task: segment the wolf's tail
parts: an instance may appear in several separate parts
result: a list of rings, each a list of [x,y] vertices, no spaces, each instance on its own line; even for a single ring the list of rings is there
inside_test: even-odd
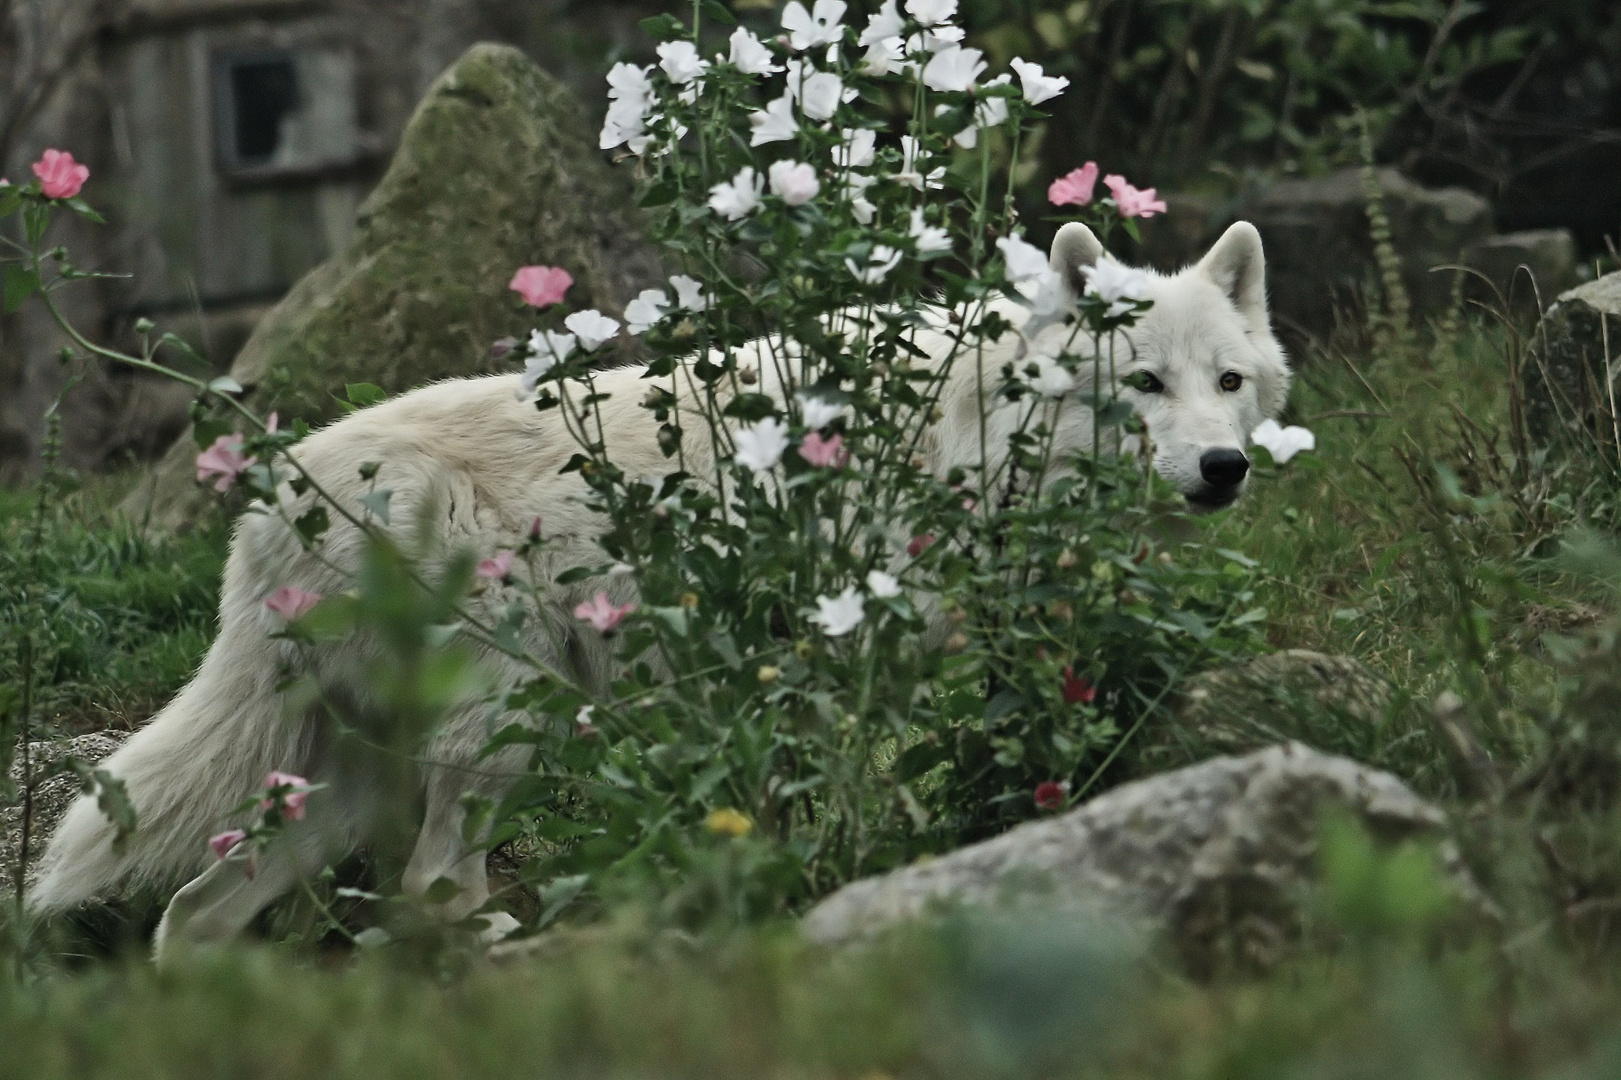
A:
[[[100,766],[124,782],[136,813],[136,827],[121,849],[115,849],[116,828],[89,796],[80,796],[68,810],[47,847],[30,894],[30,907],[41,913],[60,912],[121,885],[162,887],[182,882],[200,872],[210,858],[206,838],[225,827],[228,814],[261,787],[271,769],[304,772],[310,751],[309,721],[282,717],[282,698],[277,692],[279,648],[265,639],[268,626],[258,610],[226,610],[220,634],[193,680],[157,715]]]

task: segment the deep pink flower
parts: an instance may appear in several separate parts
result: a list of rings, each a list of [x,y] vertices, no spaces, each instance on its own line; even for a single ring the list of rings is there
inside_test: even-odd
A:
[[[481,560],[477,565],[476,574],[480,579],[493,580],[501,580],[508,576],[514,556],[513,552],[509,550],[497,551],[495,556]]]
[[[588,622],[601,633],[607,633],[612,630],[622,621],[624,617],[635,610],[637,605],[633,602],[617,607],[610,602],[605,591],[599,591],[594,598],[576,606],[573,613],[579,619]]]
[[[801,457],[814,466],[842,468],[850,455],[843,445],[842,433],[825,438],[818,432],[811,432],[804,437],[798,451]]]
[[[217,859],[224,860],[229,853],[233,849],[246,838],[246,832],[242,829],[238,828],[224,831],[209,838],[208,845]]]
[[[255,457],[243,453],[243,435],[232,433],[219,436],[210,447],[198,454],[195,460],[198,482],[204,482],[214,477],[214,489],[221,493],[228,491],[239,475],[257,462]]]
[[[1037,785],[1034,791],[1034,800],[1037,807],[1044,810],[1056,810],[1062,808],[1068,796],[1070,785],[1067,781],[1046,781]]]
[[[1061,694],[1065,703],[1071,705],[1079,703],[1090,703],[1095,699],[1096,689],[1086,678],[1075,676],[1072,666],[1066,666],[1063,671],[1063,678],[1061,682]]]
[[[529,305],[538,308],[548,307],[561,301],[573,282],[572,276],[563,268],[544,266],[526,266],[517,270],[508,287],[519,293]]]
[[[1048,190],[1049,201],[1056,206],[1070,205],[1083,206],[1092,202],[1099,171],[1097,164],[1091,160],[1084,165],[1053,181]]]
[[[297,620],[314,608],[324,598],[319,594],[305,591],[295,586],[287,585],[277,589],[264,601],[265,607],[289,622]]]
[[[282,814],[289,820],[295,821],[304,819],[306,808],[305,804],[309,793],[309,783],[305,778],[292,774],[279,771],[271,771],[266,778],[263,786],[268,790],[285,787],[293,789],[261,801],[259,809],[267,811],[275,807],[279,799]]]
[[[935,543],[935,536],[931,533],[925,533],[913,537],[909,542],[906,549],[909,556],[916,558]]]
[[[41,183],[41,191],[48,199],[68,199],[77,196],[91,173],[88,167],[75,162],[71,153],[47,148],[40,160],[32,165],[32,170]]]
[[[1159,199],[1155,188],[1137,189],[1127,182],[1124,177],[1117,174],[1111,174],[1103,178],[1103,182],[1110,190],[1122,217],[1151,217],[1154,213],[1167,212],[1167,205]]]

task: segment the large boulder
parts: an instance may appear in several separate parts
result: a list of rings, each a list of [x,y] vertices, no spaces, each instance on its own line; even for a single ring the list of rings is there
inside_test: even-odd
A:
[[[1285,327],[1324,335],[1334,329],[1337,310],[1356,312],[1364,306],[1363,283],[1376,278],[1374,249],[1367,212],[1368,201],[1362,169],[1353,167],[1315,178],[1284,180],[1239,205],[1237,215],[1256,224],[1266,249],[1268,286],[1274,312]],[[1455,274],[1429,272],[1433,267],[1458,264],[1464,250],[1493,233],[1491,208],[1485,200],[1462,188],[1427,189],[1389,168],[1379,168],[1375,174],[1407,292],[1416,315],[1442,313],[1452,301]]]
[[[1302,897],[1314,873],[1322,813],[1332,806],[1353,814],[1376,838],[1392,841],[1441,833],[1444,816],[1388,774],[1290,742],[1238,757],[1223,757],[1123,786],[1059,817],[1025,824],[997,838],[845,887],[816,905],[803,919],[802,930],[814,942],[847,943],[938,911],[989,909],[1031,901],[1113,916],[1162,933],[1192,971],[1207,972],[1227,958],[1247,965],[1268,966],[1299,933]]]
[[[1609,442],[1616,408],[1606,372],[1621,353],[1621,270],[1562,293],[1543,317],[1531,341],[1524,370],[1526,422],[1532,434],[1543,442],[1568,437],[1581,446],[1589,436]]]
[[[30,868],[36,863],[55,827],[80,792],[80,783],[73,773],[58,773],[35,785],[30,823]],[[35,776],[52,772],[65,758],[74,757],[93,765],[108,757],[122,745],[129,732],[105,731],[65,739],[32,741],[29,745],[31,770]],[[23,809],[20,803],[0,808],[0,897],[8,897],[14,888],[17,855],[20,849]],[[19,753],[11,769],[11,782],[20,787],[22,780],[22,761]]]
[[[254,409],[319,422],[338,412],[332,395],[349,383],[368,382],[396,393],[439,378],[492,371],[491,342],[532,325],[532,314],[506,285],[517,266],[540,263],[565,266],[576,278],[567,300],[618,314],[635,293],[659,278],[660,260],[637,226],[629,177],[610,169],[595,146],[586,116],[564,88],[513,47],[484,44],[475,46],[437,80],[409,123],[387,174],[358,211],[356,231],[346,249],[305,276],[257,327],[230,371]],[[194,481],[195,446],[189,436],[177,442],[125,504],[126,513],[172,527],[183,524],[204,502]]]

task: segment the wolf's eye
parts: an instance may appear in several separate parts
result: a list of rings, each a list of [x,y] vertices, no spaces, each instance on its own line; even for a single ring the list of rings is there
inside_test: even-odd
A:
[[[1144,393],[1161,393],[1164,389],[1164,384],[1153,374],[1145,370],[1139,370],[1127,376],[1124,382],[1128,387]]]
[[[1243,382],[1242,376],[1235,372],[1230,371],[1225,373],[1220,377],[1219,384],[1222,390],[1228,392],[1235,392],[1239,390]]]

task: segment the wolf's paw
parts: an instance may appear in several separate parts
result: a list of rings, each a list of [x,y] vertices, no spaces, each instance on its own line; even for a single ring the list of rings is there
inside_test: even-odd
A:
[[[485,922],[485,928],[479,934],[480,941],[487,945],[499,942],[522,926],[515,917],[505,912],[495,912],[479,916]]]

